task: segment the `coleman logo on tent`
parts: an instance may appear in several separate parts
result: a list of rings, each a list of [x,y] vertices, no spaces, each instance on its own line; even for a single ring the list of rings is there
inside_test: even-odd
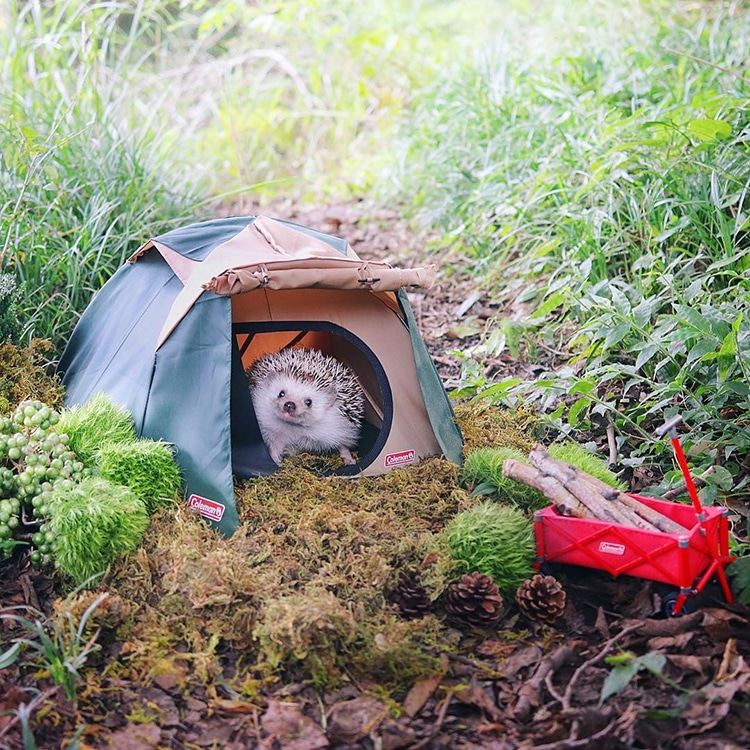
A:
[[[413,463],[416,459],[416,451],[412,449],[395,453],[387,454],[385,457],[385,465],[387,468]]]
[[[225,509],[224,505],[192,493],[188,501],[188,505],[191,510],[196,510],[204,517],[212,521],[218,522],[222,519]]]

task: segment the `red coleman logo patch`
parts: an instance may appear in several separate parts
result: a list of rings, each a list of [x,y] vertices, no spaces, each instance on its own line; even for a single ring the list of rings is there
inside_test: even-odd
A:
[[[222,504],[195,494],[193,494],[189,497],[188,506],[191,510],[196,510],[204,517],[212,521],[221,521],[226,507]]]
[[[413,463],[416,459],[416,452],[412,449],[386,455],[384,464],[388,468]]]

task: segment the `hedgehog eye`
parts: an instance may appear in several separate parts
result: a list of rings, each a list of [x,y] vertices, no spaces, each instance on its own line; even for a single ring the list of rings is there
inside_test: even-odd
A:
[[[284,390],[281,390],[278,395],[279,400],[280,399],[285,397],[285,395],[286,395]]]
[[[312,406],[312,400],[308,398],[304,400],[304,403],[308,408]]]

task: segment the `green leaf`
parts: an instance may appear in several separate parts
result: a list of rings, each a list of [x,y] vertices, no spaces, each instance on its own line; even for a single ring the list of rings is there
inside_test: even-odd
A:
[[[715,465],[713,473],[705,477],[705,481],[709,484],[717,486],[726,491],[730,490],[734,484],[734,479],[731,472],[726,467]]]
[[[739,603],[746,605],[750,605],[750,556],[746,556],[738,559],[726,567],[726,572],[730,579],[732,592]]]
[[[706,317],[695,308],[684,305],[676,305],[676,313],[683,323],[701,332],[713,335],[712,329]]]
[[[688,286],[682,294],[684,301],[688,303],[692,301],[700,292],[702,288],[704,279],[701,277],[699,277]]]
[[[556,292],[551,295],[532,313],[531,318],[540,318],[545,316],[563,303],[565,299],[565,295],[560,292]]]
[[[605,339],[604,346],[605,348],[609,348],[618,343],[630,332],[631,326],[629,321],[622,321],[608,331]]]
[[[568,418],[568,423],[572,426],[577,426],[580,420],[582,414],[591,403],[591,399],[585,397],[577,400],[570,408]]]
[[[711,359],[715,352],[716,343],[714,339],[702,338],[697,340],[695,344],[689,349],[687,356],[686,365],[698,360],[704,361],[708,359]]]
[[[659,348],[657,344],[650,343],[643,346],[636,359],[635,366],[636,370],[640,368],[645,364],[658,352]]]
[[[627,687],[634,676],[642,669],[649,671],[660,676],[666,662],[666,658],[661,652],[650,652],[639,657],[633,657],[632,653],[626,653],[622,655],[617,655],[607,658],[607,662],[616,666],[605,679],[599,702],[599,707],[610,696],[620,692]]]
[[[4,669],[9,667],[16,662],[21,650],[21,643],[15,642],[12,646],[2,653],[0,655],[0,669]]]
[[[687,129],[688,134],[704,142],[710,143],[725,139],[731,136],[732,132],[732,127],[727,121],[704,118],[698,118],[693,120],[688,124]]]
[[[728,381],[723,384],[722,388],[744,397],[750,397],[750,385],[743,381]]]
[[[638,658],[637,660],[641,668],[644,668],[656,674],[661,674],[666,662],[666,657],[661,652],[649,652]]]
[[[612,303],[616,310],[623,315],[629,315],[631,311],[631,305],[626,295],[616,287],[611,287]]]
[[[681,216],[678,221],[673,224],[654,237],[654,242],[662,242],[670,237],[686,228],[692,223],[688,216]]]
[[[635,324],[639,327],[644,327],[649,323],[654,312],[657,301],[652,298],[644,298],[633,308],[632,312]]]
[[[640,669],[640,664],[638,659],[634,659],[628,663],[615,667],[607,676],[604,681],[600,698],[598,705],[601,707],[606,699],[624,690]]]
[[[572,386],[568,392],[571,395],[578,394],[582,394],[586,395],[592,393],[596,387],[595,381],[584,379],[579,380]]]

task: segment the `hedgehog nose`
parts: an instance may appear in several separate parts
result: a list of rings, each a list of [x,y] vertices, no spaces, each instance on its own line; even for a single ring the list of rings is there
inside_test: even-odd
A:
[[[293,414],[296,410],[296,403],[292,401],[288,401],[283,404],[283,409],[286,413]]]

